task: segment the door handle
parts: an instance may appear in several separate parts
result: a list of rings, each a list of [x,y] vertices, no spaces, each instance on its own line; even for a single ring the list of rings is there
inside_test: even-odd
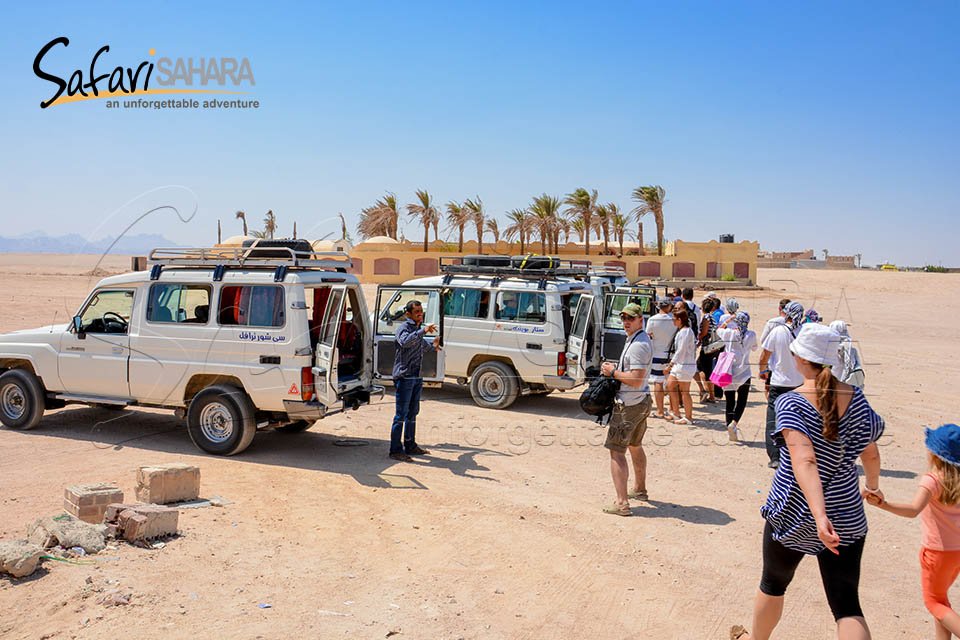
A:
[[[526,343],[526,347],[527,349],[536,350],[542,350],[542,345],[538,343]]]

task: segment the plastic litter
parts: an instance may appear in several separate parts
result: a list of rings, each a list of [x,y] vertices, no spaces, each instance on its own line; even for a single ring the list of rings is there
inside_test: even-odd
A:
[[[268,609],[272,608],[272,605],[268,603],[259,603],[257,608],[264,609]]]

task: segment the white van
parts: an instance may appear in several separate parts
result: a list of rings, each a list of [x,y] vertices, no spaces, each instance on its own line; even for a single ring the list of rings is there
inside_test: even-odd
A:
[[[302,431],[323,417],[368,403],[372,392],[383,390],[373,386],[373,338],[365,302],[357,278],[345,272],[350,263],[346,254],[315,254],[307,244],[276,241],[247,248],[154,249],[149,258],[150,270],[105,278],[91,292],[70,324],[16,332],[0,336],[0,421],[9,428],[28,429],[37,426],[45,410],[75,403],[118,409],[133,406],[170,408],[186,419],[189,435],[197,447],[214,454],[233,455],[247,448],[259,428],[275,427],[283,431]]]
[[[500,410],[511,405],[520,395],[545,394],[555,390],[568,390],[582,384],[603,359],[617,359],[626,339],[618,313],[627,302],[638,302],[649,316],[655,294],[650,287],[616,288],[605,282],[587,283],[588,267],[552,259],[550,265],[542,268],[479,264],[456,264],[441,257],[442,275],[415,279],[395,287],[380,287],[375,314],[375,370],[379,379],[390,380],[394,350],[392,343],[396,323],[407,300],[418,299],[425,308],[425,323],[436,323],[441,329],[442,351],[430,353],[430,365],[425,359],[424,382],[438,385],[446,378],[468,386],[476,405]]]

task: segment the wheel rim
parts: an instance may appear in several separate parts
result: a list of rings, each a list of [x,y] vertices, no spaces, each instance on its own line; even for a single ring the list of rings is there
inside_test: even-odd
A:
[[[495,372],[488,371],[481,374],[477,382],[478,393],[485,402],[496,403],[502,399],[506,390],[506,386],[505,382],[501,376]]]
[[[216,443],[223,443],[230,439],[234,432],[234,421],[232,415],[227,406],[219,402],[211,402],[202,409],[199,421],[201,431],[204,437],[211,442]]]
[[[25,414],[27,405],[26,396],[21,388],[17,385],[12,383],[4,386],[0,392],[0,409],[5,417],[11,420],[19,420]]]

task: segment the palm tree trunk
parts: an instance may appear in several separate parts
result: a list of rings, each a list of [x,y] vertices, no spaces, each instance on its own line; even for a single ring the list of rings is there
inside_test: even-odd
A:
[[[460,224],[459,229],[458,250],[461,254],[463,252],[464,232],[464,226]]]
[[[424,223],[425,232],[423,244],[423,251],[428,252],[429,237],[429,233],[430,227],[429,223]]]
[[[609,249],[608,245],[609,241],[609,228],[605,226],[603,229],[604,250],[604,254],[607,255],[609,254]]]
[[[483,255],[483,230],[482,226],[478,226],[477,230],[478,240],[478,254]]]
[[[638,224],[638,232],[639,254],[641,256],[645,255],[644,240],[642,219]]]
[[[525,254],[525,236],[524,232],[521,231],[519,235],[520,245],[520,252],[521,254]]]
[[[655,220],[657,228],[657,236],[658,256],[664,256],[664,226],[662,213],[655,214]]]
[[[591,220],[586,217],[583,218],[585,230],[585,254],[588,255],[590,254],[590,224]]]

